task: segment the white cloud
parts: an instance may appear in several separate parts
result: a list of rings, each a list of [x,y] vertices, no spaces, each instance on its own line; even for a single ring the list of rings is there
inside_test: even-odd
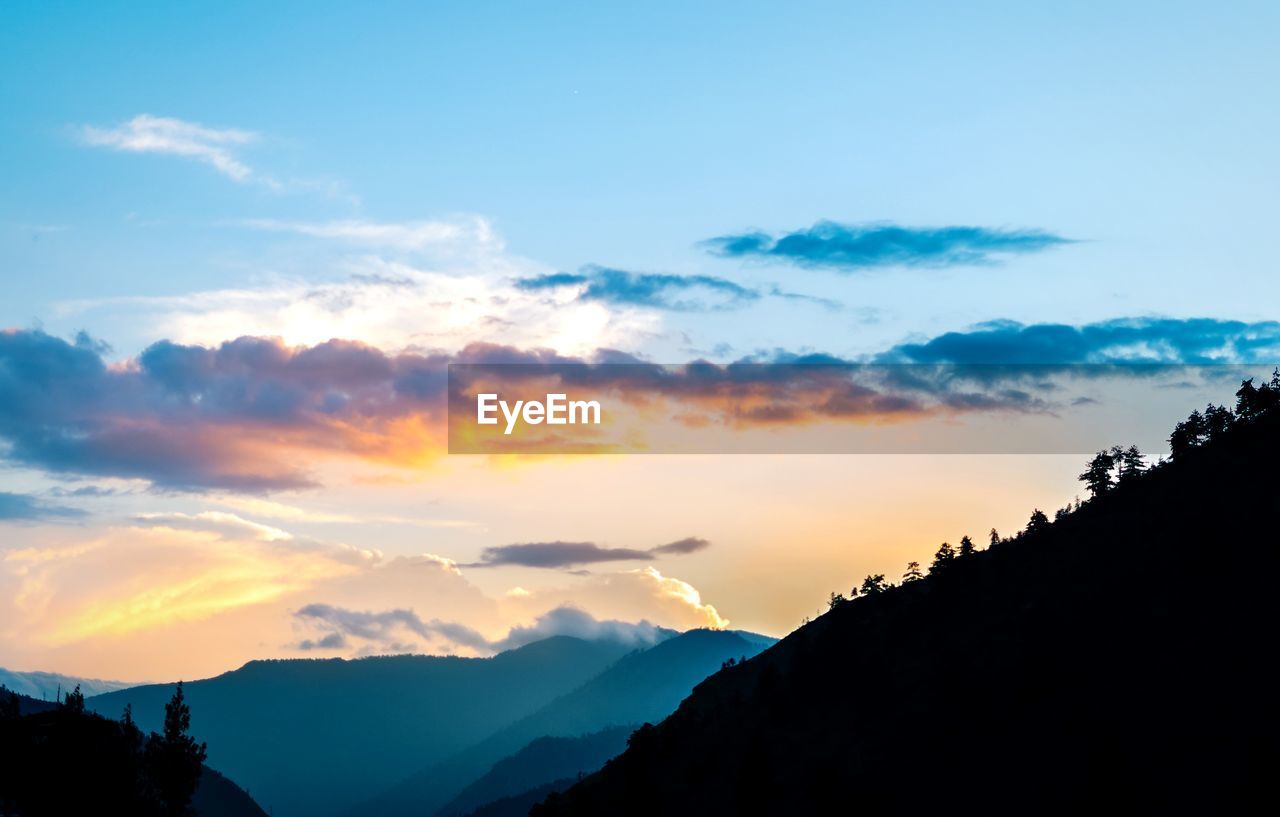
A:
[[[214,128],[173,118],[141,114],[113,128],[84,127],[82,133],[84,141],[89,144],[127,152],[167,154],[189,158],[208,164],[224,175],[238,182],[250,181],[255,172],[237,156],[236,149],[256,141],[259,136],[251,131],[228,128]]]
[[[448,220],[426,220],[402,222],[380,222],[352,219],[317,222],[302,222],[267,219],[252,219],[238,222],[243,226],[262,231],[291,233],[324,239],[337,240],[370,247],[404,250],[418,250],[441,247],[464,242],[497,251],[502,249],[501,242],[488,221],[480,216]]]

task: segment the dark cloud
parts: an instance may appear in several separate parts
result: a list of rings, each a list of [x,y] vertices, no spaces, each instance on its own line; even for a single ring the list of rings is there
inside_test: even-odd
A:
[[[488,547],[481,552],[480,561],[464,566],[469,567],[486,567],[510,565],[543,568],[565,568],[605,562],[646,560],[657,558],[663,555],[681,555],[695,552],[710,546],[709,540],[696,537],[687,537],[678,541],[648,549],[616,548],[603,547],[591,542],[570,542],[558,541],[538,543],[527,543]]]
[[[594,640],[608,639],[636,646],[650,646],[676,633],[643,620],[639,622],[596,619],[588,613],[570,605],[561,606],[541,615],[530,625],[512,627],[504,638],[488,640],[476,630],[458,623],[437,620],[425,621],[411,610],[399,609],[378,612],[356,611],[325,604],[311,604],[296,611],[295,616],[302,625],[320,630],[324,634],[302,640],[294,646],[305,651],[354,649],[359,654],[411,651],[415,646],[400,639],[409,633],[450,648],[463,647],[482,652],[501,652],[554,636],[566,636]]]
[[[710,541],[706,539],[697,537],[687,537],[652,549],[650,553],[659,554],[688,554],[702,550],[710,546]]]
[[[703,275],[683,275],[631,272],[593,265],[585,267],[581,273],[555,273],[516,281],[519,289],[536,290],[585,285],[579,298],[629,306],[642,306],[679,311],[697,311],[733,308],[759,299],[761,293],[723,278]]]
[[[846,271],[892,266],[915,266],[936,267],[989,264],[1006,255],[1038,252],[1068,243],[1069,239],[1039,230],[1017,230],[962,226],[915,228],[882,223],[850,225],[822,220],[807,229],[774,235],[757,231],[716,237],[702,244],[713,254],[730,258],[758,258],[776,260],[808,267],[823,267]]]
[[[488,649],[491,643],[479,632],[462,624],[434,619],[425,621],[410,609],[396,609],[378,612],[357,611],[320,603],[307,605],[295,612],[295,617],[312,626],[329,632],[318,640],[304,640],[297,646],[301,649],[339,649],[346,646],[350,637],[373,644],[381,644],[389,648],[404,646],[400,639],[400,634],[407,631],[429,641],[442,641],[475,649]]]
[[[1011,321],[994,321],[978,325],[966,331],[949,332],[924,342],[899,345],[879,358],[888,362],[975,364],[1067,364],[1090,363],[1268,363],[1280,359],[1280,322],[1268,321],[1252,323],[1206,318],[1179,319],[1167,318],[1123,318],[1076,326],[1046,323],[1029,325]]]
[[[50,504],[30,495],[5,492],[0,492],[0,521],[69,520],[83,518],[87,514],[80,509]]]

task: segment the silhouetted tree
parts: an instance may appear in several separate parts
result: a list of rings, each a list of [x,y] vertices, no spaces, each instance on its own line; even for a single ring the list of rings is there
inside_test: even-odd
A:
[[[19,697],[16,692],[11,691],[4,687],[0,687],[0,721],[11,720],[15,720],[20,716],[21,710],[21,706]]]
[[[929,571],[930,575],[938,574],[947,569],[953,562],[955,558],[955,552],[952,546],[948,542],[943,542],[935,554],[934,559]]]
[[[151,771],[155,787],[165,805],[165,813],[171,817],[182,817],[188,813],[190,802],[199,781],[207,751],[205,743],[198,743],[188,734],[190,726],[190,709],[185,700],[183,684],[179,682],[170,701],[166,703],[163,733],[158,735],[153,734],[147,745],[148,765]]]
[[[1135,444],[1125,449],[1117,448],[1119,465],[1119,482],[1125,482],[1142,474],[1146,469],[1146,463],[1142,454]]]
[[[1252,377],[1243,381],[1240,388],[1236,393],[1237,400],[1236,415],[1243,420],[1250,420],[1254,418],[1261,408],[1257,389],[1254,385]]]
[[[957,552],[957,557],[966,557],[972,555],[977,551],[972,538],[965,534],[960,540]]]
[[[85,709],[85,697],[81,690],[80,685],[77,684],[73,691],[67,694],[62,703],[62,709],[73,714],[83,714]]]
[[[842,593],[832,592],[829,599],[828,606],[828,610],[832,610],[847,600]]]
[[[1230,409],[1210,403],[1206,408],[1204,415],[1207,436],[1211,439],[1220,438],[1232,425],[1235,419],[1234,415]]]
[[[916,561],[910,561],[908,564],[902,580],[904,584],[922,579],[924,575],[920,569],[920,564]]]
[[[989,547],[994,547],[1000,544],[1001,539],[997,529],[993,527],[989,533]]]
[[[1117,462],[1113,451],[1099,451],[1090,461],[1085,472],[1079,475],[1078,479],[1085,483],[1092,496],[1097,497],[1106,493],[1113,487],[1112,470]]]
[[[886,581],[884,574],[874,574],[866,576],[860,588],[861,594],[864,596],[875,595],[889,589],[890,585]]]
[[[1035,509],[1030,517],[1026,530],[1028,534],[1037,532],[1046,528],[1050,525],[1048,517],[1040,509]]]

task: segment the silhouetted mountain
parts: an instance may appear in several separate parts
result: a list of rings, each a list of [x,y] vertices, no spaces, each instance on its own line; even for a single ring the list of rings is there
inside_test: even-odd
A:
[[[1051,524],[1042,513],[1033,519],[1032,531],[948,563],[928,578],[834,606],[760,656],[708,678],[664,723],[636,731],[626,752],[586,779],[533,810],[537,817],[660,815],[787,815],[823,813],[834,804],[857,814],[1237,814],[1260,813],[1273,798],[1276,763],[1280,758],[1280,680],[1273,654],[1280,569],[1280,416],[1280,409],[1265,418],[1238,423],[1206,441],[1195,427],[1170,462],[1118,484]]]
[[[552,794],[564,791],[577,782],[577,778],[564,778],[512,796],[501,798],[478,808],[465,817],[527,817],[531,809]]]
[[[496,763],[487,773],[470,785],[437,812],[438,817],[457,817],[468,814],[493,801],[519,795],[544,786],[550,781],[566,781],[566,787],[582,775],[596,771],[608,760],[622,752],[635,725],[607,728],[592,734],[575,737],[543,737],[535,740],[515,754]]]
[[[78,686],[87,697],[127,688],[134,685],[126,682],[83,678],[55,673],[35,671],[14,671],[0,668],[0,685],[20,694],[42,700],[56,701],[61,693],[69,692]]]
[[[208,743],[209,762],[246,787],[263,806],[279,817],[316,817],[337,812],[403,778],[424,764],[441,760],[585,682],[632,648],[616,641],[586,641],[560,635],[488,658],[401,656],[360,659],[254,661],[237,670],[185,685],[192,712],[191,731]],[[88,707],[114,718],[130,703],[135,718],[144,730],[157,729],[173,686],[149,684],[88,699]]]
[[[55,710],[58,706],[57,702],[38,699],[14,691],[0,684],[0,704],[1,706],[10,695],[15,695],[18,702],[18,715],[24,715]]]
[[[429,765],[371,801],[351,810],[351,815],[378,815],[382,817],[416,817],[433,813],[502,758],[512,754],[541,736],[579,736],[613,726],[661,719],[671,712],[696,684],[720,668],[727,659],[754,656],[774,640],[754,634],[729,631],[693,630],[669,639],[650,648],[631,653],[582,686],[497,731],[484,740],[440,762]]]
[[[0,814],[22,817],[67,817],[71,815],[116,814],[144,817],[163,814],[163,807],[147,778],[144,738],[138,733],[131,734],[119,723],[91,713],[67,711],[56,704],[27,698],[38,712],[14,719],[0,717]],[[191,804],[195,817],[266,817],[266,813],[239,786],[216,771],[204,767]]]

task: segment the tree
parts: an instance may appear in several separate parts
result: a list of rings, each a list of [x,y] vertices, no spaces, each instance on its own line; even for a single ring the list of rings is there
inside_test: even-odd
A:
[[[1210,403],[1206,408],[1204,415],[1207,435],[1209,439],[1219,438],[1228,431],[1236,419],[1230,409]]]
[[[1240,388],[1236,393],[1237,400],[1236,415],[1243,420],[1249,420],[1254,418],[1261,408],[1258,397],[1258,391],[1253,382],[1253,377],[1243,381]]]
[[[828,606],[828,610],[833,610],[847,600],[842,593],[832,592],[829,599]]]
[[[188,814],[190,802],[198,785],[207,751],[205,743],[198,743],[188,734],[190,726],[190,709],[185,700],[183,683],[179,682],[170,701],[166,703],[163,733],[159,735],[153,734],[147,744],[148,763],[156,789],[165,805],[165,813],[171,817],[183,817]]]
[[[77,684],[73,691],[67,694],[62,703],[62,710],[74,714],[83,714],[85,710],[85,697],[81,690],[80,685]]]
[[[916,561],[910,561],[908,564],[902,580],[904,584],[922,579],[924,575],[920,569],[920,564]]]
[[[21,711],[21,706],[18,694],[3,687],[0,687],[0,721],[15,720],[20,717]]]
[[[953,562],[955,558],[955,552],[952,546],[948,542],[943,542],[935,554],[934,559],[929,571],[930,575],[939,574],[948,568]]]
[[[886,582],[884,574],[875,574],[866,576],[860,588],[861,595],[866,596],[875,595],[889,589],[890,585]]]
[[[977,550],[972,539],[967,534],[961,538],[957,552],[957,557],[965,557],[973,555]]]
[[[1026,530],[1028,534],[1034,533],[1047,528],[1050,524],[1047,515],[1037,508],[1033,512],[1030,517]]]
[[[1000,544],[1001,539],[997,529],[993,527],[990,531],[989,536],[989,547],[994,547]]]
[[[1099,451],[1090,461],[1085,472],[1079,475],[1078,479],[1085,483],[1092,496],[1096,498],[1106,493],[1113,487],[1112,470],[1116,462],[1116,457],[1113,451]]]
[[[1117,449],[1119,462],[1119,482],[1123,483],[1143,473],[1146,469],[1146,463],[1142,454],[1135,444],[1126,449]]]

